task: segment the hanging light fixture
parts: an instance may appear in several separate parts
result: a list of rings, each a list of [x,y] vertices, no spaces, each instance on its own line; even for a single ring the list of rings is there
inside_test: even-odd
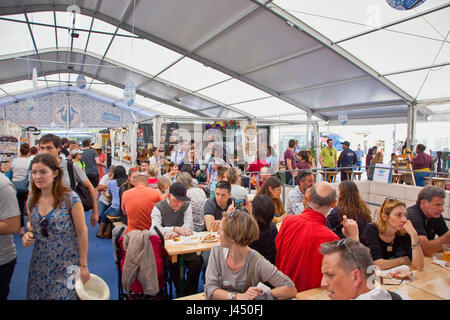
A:
[[[87,82],[85,76],[83,74],[79,74],[77,77],[76,82],[76,86],[81,89],[85,89],[86,87]]]
[[[35,94],[37,93],[38,85],[38,81],[37,70],[35,66],[34,65],[32,72],[32,78],[34,93]]]
[[[338,120],[341,125],[343,125],[347,124],[348,120],[348,117],[345,111],[340,111],[338,115]]]
[[[136,96],[136,89],[134,84],[131,79],[131,69],[129,72],[129,80],[126,84],[124,89],[123,98],[124,102],[129,106],[130,106],[134,103]],[[135,11],[136,1],[134,0],[133,13],[132,29],[131,48],[131,52],[130,56],[133,57],[133,48],[134,30],[135,20],[134,22],[135,15]],[[129,65],[132,66],[132,64]]]
[[[123,99],[125,103],[129,106],[130,106],[134,103],[136,96],[136,90],[134,85],[132,81],[130,79],[125,86],[124,90]]]

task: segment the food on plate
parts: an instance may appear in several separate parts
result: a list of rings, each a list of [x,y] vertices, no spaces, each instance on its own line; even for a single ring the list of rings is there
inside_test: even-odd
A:
[[[179,238],[181,237],[174,237],[173,240],[175,242],[182,240]]]
[[[390,279],[409,280],[412,280],[413,276],[413,272],[411,271],[407,271],[403,270],[401,271],[393,272],[389,272],[385,277],[385,278]]]
[[[210,233],[203,237],[202,242],[214,242],[219,240],[219,238],[215,235]]]

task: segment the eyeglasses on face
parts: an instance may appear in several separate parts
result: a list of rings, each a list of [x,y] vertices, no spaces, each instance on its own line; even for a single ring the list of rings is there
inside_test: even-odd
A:
[[[46,218],[47,217],[42,217],[39,222],[39,224],[41,228],[41,232],[43,236],[47,238],[49,236],[48,229],[48,222]]]
[[[358,263],[354,255],[346,243],[346,239],[344,238],[337,242],[336,245],[339,247],[345,247],[352,257],[359,271],[362,272],[362,271],[359,264]]]

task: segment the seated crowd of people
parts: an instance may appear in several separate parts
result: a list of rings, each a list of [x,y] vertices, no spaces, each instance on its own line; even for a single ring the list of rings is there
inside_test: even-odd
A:
[[[304,170],[292,177],[297,184],[289,193],[284,204],[281,197],[283,184],[273,171],[261,170],[262,185],[255,184],[256,195],[251,198],[249,190],[243,182],[243,172],[237,167],[231,167],[214,158],[208,165],[207,181],[201,181],[192,169],[186,170],[171,162],[169,171],[162,176],[159,165],[142,162],[140,167],[132,168],[127,173],[123,166],[111,167],[100,181],[96,189],[99,195],[91,220],[92,227],[100,223],[97,237],[102,238],[109,237],[106,227],[112,217],[117,217],[127,225],[125,233],[148,231],[157,235],[157,228],[167,240],[204,231],[219,232],[221,245],[199,255],[195,253],[183,255],[184,265],[188,270],[184,287],[184,295],[198,294],[199,278],[203,274],[206,299],[241,300],[258,299],[266,295],[279,299],[294,299],[297,293],[322,286],[328,290],[331,299],[395,299],[396,294],[384,289],[369,288],[367,280],[374,264],[382,270],[405,264],[420,270],[424,267],[424,258],[442,250],[442,245],[450,243],[450,233],[442,215],[446,195],[442,189],[432,186],[424,187],[419,194],[415,205],[409,208],[400,200],[387,198],[381,205],[374,220],[354,181],[342,181],[336,191],[328,182],[315,182],[312,171]],[[54,268],[68,260],[80,266],[82,281],[88,281],[86,225],[81,222],[82,207],[78,195],[69,189],[70,183],[64,181],[67,164],[57,155],[60,148],[57,140],[43,137],[41,144],[54,146],[31,161],[31,197],[27,204],[31,220],[22,241],[25,246],[35,245],[30,270],[28,294],[29,299],[58,298],[73,298],[73,292],[60,285],[60,289],[47,292],[57,279],[42,279],[42,272]],[[76,171],[77,179],[92,193],[93,187],[80,169]],[[170,268],[173,279],[180,279],[179,261]],[[59,246],[71,249],[56,256],[48,251]],[[66,229],[71,220],[74,228]],[[176,291],[180,289],[175,281]]]

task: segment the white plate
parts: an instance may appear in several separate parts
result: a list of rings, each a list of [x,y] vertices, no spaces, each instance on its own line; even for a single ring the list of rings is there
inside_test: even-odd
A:
[[[172,239],[168,240],[171,244],[175,245],[177,244],[181,244],[185,243],[186,239],[182,238],[184,237],[179,237],[179,241],[175,241]]]

